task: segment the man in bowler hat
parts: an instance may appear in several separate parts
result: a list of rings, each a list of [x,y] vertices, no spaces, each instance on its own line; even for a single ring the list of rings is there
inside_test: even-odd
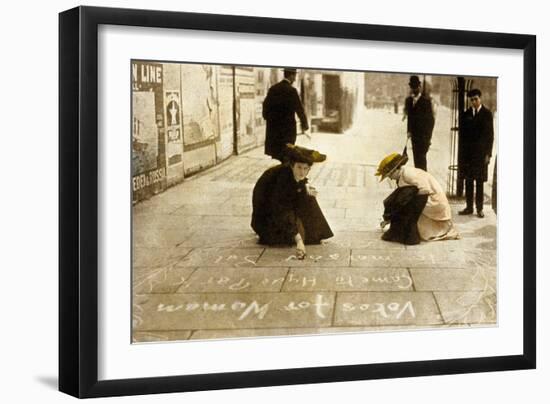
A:
[[[302,103],[297,91],[292,84],[295,82],[297,73],[296,69],[288,68],[284,68],[284,79],[270,88],[266,97],[263,103],[262,115],[266,122],[265,154],[269,155],[283,162],[286,148],[286,144],[295,144],[297,136],[297,132],[295,115],[299,115],[302,131],[307,131],[309,127]]]
[[[484,184],[488,177],[487,173],[492,151],[494,137],[493,120],[492,112],[483,105],[481,99],[482,92],[478,89],[472,89],[467,93],[471,106],[461,116],[461,121],[459,137],[458,168],[461,175],[465,180],[466,202],[466,208],[459,212],[460,215],[469,215],[473,213],[474,193],[474,181],[475,183],[475,204],[478,217],[483,218]]]
[[[426,155],[430,147],[432,134],[435,122],[434,110],[431,98],[428,95],[421,92],[421,83],[417,75],[410,76],[409,85],[412,94],[405,99],[405,113],[407,117],[407,135],[411,140],[413,152],[414,166],[427,171],[427,160]]]

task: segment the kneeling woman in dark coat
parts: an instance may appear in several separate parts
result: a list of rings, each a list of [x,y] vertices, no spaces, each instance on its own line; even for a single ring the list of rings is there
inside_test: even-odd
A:
[[[307,184],[307,176],[313,163],[325,161],[326,156],[315,151],[292,145],[287,145],[286,152],[289,163],[277,165],[265,171],[256,183],[253,192],[253,210],[251,226],[258,235],[260,244],[275,245],[296,245],[298,258],[305,258],[305,244],[319,244],[321,240],[331,238],[333,234],[315,198],[317,193],[315,189]]]

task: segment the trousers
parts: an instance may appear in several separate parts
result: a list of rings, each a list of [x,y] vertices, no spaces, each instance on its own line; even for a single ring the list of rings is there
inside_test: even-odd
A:
[[[483,211],[484,193],[484,181],[479,179],[465,179],[465,188],[467,209],[473,210],[474,194],[474,180],[475,182],[475,203],[477,211]]]
[[[430,144],[423,141],[419,141],[412,139],[412,144],[414,164],[415,167],[427,171],[427,157],[426,157]]]

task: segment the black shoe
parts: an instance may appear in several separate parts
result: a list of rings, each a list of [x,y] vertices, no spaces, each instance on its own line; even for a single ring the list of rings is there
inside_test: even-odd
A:
[[[484,218],[485,216],[483,212],[484,211],[479,210],[478,212],[477,210],[477,217],[480,218]]]
[[[404,242],[405,245],[416,245],[420,244],[420,239],[418,238],[414,239],[406,239]]]
[[[382,234],[381,239],[385,241],[393,241],[393,234],[389,231],[387,231]]]
[[[382,234],[381,239],[385,241],[398,241],[399,238],[395,231],[393,231],[390,229],[389,229]]]
[[[469,215],[473,213],[473,209],[469,208],[465,208],[465,209],[458,212],[459,215]]]

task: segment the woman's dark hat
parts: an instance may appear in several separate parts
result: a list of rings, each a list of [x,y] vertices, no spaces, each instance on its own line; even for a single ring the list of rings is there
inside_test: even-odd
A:
[[[410,76],[409,82],[409,86],[412,88],[416,88],[420,87],[421,83],[418,76],[414,75],[412,76]]]
[[[288,158],[292,161],[310,164],[322,162],[326,160],[327,156],[315,150],[305,148],[305,147],[298,146],[288,143],[287,142],[285,153]]]

